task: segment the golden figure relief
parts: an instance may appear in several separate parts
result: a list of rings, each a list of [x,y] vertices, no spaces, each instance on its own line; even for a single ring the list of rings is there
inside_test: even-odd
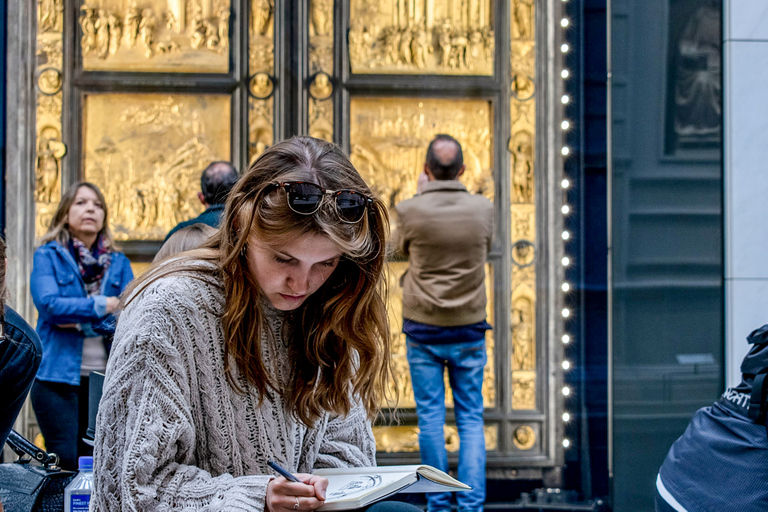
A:
[[[272,98],[261,100],[250,97],[249,106],[249,148],[248,153],[250,166],[264,151],[273,144],[273,102]]]
[[[533,135],[527,131],[523,130],[516,133],[511,137],[508,149],[512,154],[512,164],[513,170],[512,175],[513,189],[514,193],[513,198],[513,202],[527,204],[533,202],[534,189],[534,158]]]
[[[513,439],[514,445],[521,450],[529,450],[536,444],[536,434],[533,428],[527,425],[523,425],[516,428],[514,432]]]
[[[84,69],[91,70],[168,72],[213,72],[224,73],[228,70],[230,0],[149,0],[142,2],[135,0],[100,0],[97,7],[93,5],[94,0],[90,0],[91,4],[86,3],[80,7],[81,45]]]
[[[514,299],[513,303],[512,318],[512,368],[513,372],[519,370],[535,370],[535,319],[534,302],[529,296],[522,296]]]
[[[331,77],[334,67],[334,44],[333,40],[334,20],[334,0],[310,0],[310,11],[309,72],[313,77],[308,86],[309,98],[309,135],[332,142],[334,134],[333,107],[333,85]]]
[[[354,0],[350,6],[350,30],[348,38],[350,61],[353,73],[367,73],[493,75],[494,32],[490,24],[490,0],[470,0],[459,3],[452,0],[393,1],[389,0]]]
[[[37,78],[36,117],[37,136],[35,146],[35,190],[34,194],[36,216],[35,235],[39,236],[44,233],[60,199],[61,185],[62,163],[67,151],[61,135],[63,98],[61,90],[63,79],[62,75],[63,59],[62,33],[63,27],[63,0],[38,0],[38,29],[36,45]]]
[[[217,13],[218,22],[217,33],[219,40],[217,50],[222,54],[229,46],[229,30],[230,10],[221,6]]]
[[[507,148],[511,155],[511,236],[512,284],[511,339],[512,343],[511,366],[513,374],[512,385],[512,397],[513,409],[529,410],[536,408],[537,349],[536,322],[536,281],[535,248],[536,244],[535,141],[535,82],[531,77],[535,77],[534,0],[513,0],[510,11],[510,29],[512,37],[510,49],[511,77],[510,104],[511,134]],[[519,449],[530,449],[535,442],[535,433],[530,427],[524,426],[516,430],[512,440]]]
[[[310,15],[311,19],[311,26],[316,36],[331,36],[333,29],[333,0],[312,0],[311,5],[311,11]]]
[[[261,72],[252,76],[249,82],[249,91],[255,98],[262,99],[268,98],[272,93],[274,89],[273,82],[270,76],[267,73]]]
[[[62,0],[38,0],[38,33],[53,32],[62,32],[62,28],[64,5]]]
[[[90,20],[93,24],[93,28],[95,31],[95,49],[96,55],[100,58],[106,58],[109,50],[110,38],[110,34],[109,19],[105,10],[103,9],[99,9],[95,17],[95,21]]]
[[[332,100],[323,101],[313,98],[309,98],[309,135],[329,142],[333,142],[333,105]]]
[[[271,77],[274,72],[274,44],[273,40],[274,26],[274,0],[251,0],[250,10],[248,42],[249,52],[249,71],[251,78],[249,82],[248,133],[248,157],[249,165],[255,161],[265,150],[273,144],[274,102],[273,94],[274,90],[274,83]]]
[[[389,207],[415,194],[418,175],[422,172],[426,149],[429,143],[437,133],[450,133],[462,144],[466,169],[462,181],[470,191],[482,194],[492,200],[494,196],[494,184],[492,166],[492,152],[491,109],[488,101],[478,100],[431,99],[423,98],[416,101],[410,98],[366,98],[359,97],[350,99],[350,130],[351,158],[356,167],[380,197],[384,198]]]
[[[403,426],[381,425],[372,427],[376,443],[377,451],[389,453],[408,452],[419,452],[419,445],[418,436],[419,430],[417,426]],[[457,426],[452,425],[444,425],[444,433],[446,444],[446,450],[453,453],[458,452],[460,446]],[[494,425],[484,425],[485,446],[487,451],[498,450],[498,427]]]
[[[127,48],[134,48],[138,33],[138,27],[140,19],[140,13],[138,8],[134,1],[127,9],[124,18],[124,28],[125,40]]]
[[[38,133],[36,167],[36,201],[44,203],[53,203],[58,201],[60,194],[61,160],[65,155],[67,150],[66,146],[61,140],[61,135],[58,127],[48,126],[42,126]]]
[[[531,410],[536,409],[536,371],[515,371],[512,373],[513,379],[513,385],[512,406],[514,410]]]
[[[39,73],[37,83],[39,91],[46,95],[52,95],[57,93],[61,90],[62,84],[62,78],[61,73],[58,69],[52,68],[46,68]]]
[[[201,170],[213,160],[228,160],[230,156],[230,97],[226,95],[93,94],[85,96],[84,121],[85,128],[84,155],[84,178],[101,186],[111,210],[113,232],[118,240],[162,240],[173,225],[200,213],[200,205],[196,198]]]
[[[108,31],[109,36],[108,51],[111,55],[115,55],[120,45],[120,42],[122,38],[122,26],[119,17],[114,12],[110,12],[107,19]]]
[[[522,267],[526,267],[533,264],[535,255],[535,247],[529,240],[519,240],[513,244],[512,253],[512,260],[515,265]]]
[[[318,100],[323,100],[329,98],[333,91],[333,85],[328,74],[323,72],[318,72],[315,76],[310,85],[309,92],[312,97]]]
[[[534,0],[514,0],[512,11],[513,20],[512,27],[512,37],[515,39],[533,39],[534,35]]]
[[[255,35],[267,35],[269,27],[270,28],[274,11],[274,0],[252,0],[251,7],[251,33]]]

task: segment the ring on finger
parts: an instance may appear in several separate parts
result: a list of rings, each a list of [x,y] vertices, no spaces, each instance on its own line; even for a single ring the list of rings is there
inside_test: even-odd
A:
[[[299,510],[300,506],[299,498],[296,495],[295,498],[296,502],[293,508],[295,510]]]

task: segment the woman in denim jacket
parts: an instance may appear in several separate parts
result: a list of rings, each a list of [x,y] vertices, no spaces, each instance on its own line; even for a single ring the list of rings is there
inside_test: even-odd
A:
[[[64,195],[35,254],[31,280],[32,296],[39,315],[37,330],[43,346],[43,357],[31,394],[32,403],[48,450],[58,454],[63,468],[77,469],[77,456],[89,454],[90,449],[82,440],[88,425],[88,376],[91,371],[104,371],[111,338],[115,327],[114,313],[119,305],[119,296],[133,277],[129,262],[125,255],[116,251],[108,223],[107,208],[103,194],[94,184],[82,182],[72,186]]]

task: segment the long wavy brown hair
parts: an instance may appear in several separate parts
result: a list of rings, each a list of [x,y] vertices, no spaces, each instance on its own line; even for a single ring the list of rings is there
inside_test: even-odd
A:
[[[86,187],[90,189],[95,193],[102,205],[104,212],[104,219],[102,228],[98,234],[101,238],[105,247],[112,251],[118,250],[109,226],[109,212],[105,198],[99,187],[89,182],[78,182],[70,187],[62,196],[61,200],[49,224],[48,231],[39,239],[39,245],[43,245],[54,240],[66,248],[71,237],[68,224],[68,217],[69,211],[76,198],[78,190],[82,187]]]
[[[161,277],[192,270],[207,276],[206,280],[223,282],[225,301],[222,323],[225,341],[225,360],[233,360],[238,373],[264,397],[271,391],[282,395],[302,422],[311,426],[324,412],[348,415],[355,399],[360,399],[371,420],[387,399],[387,384],[391,375],[389,327],[385,304],[386,287],[384,283],[386,236],[390,228],[385,205],[375,197],[363,219],[355,224],[341,223],[332,202],[328,201],[313,215],[298,215],[289,208],[283,189],[266,189],[270,184],[288,181],[311,181],[329,190],[354,189],[372,197],[371,191],[349,160],[337,146],[311,137],[295,137],[268,148],[244,174],[229,195],[219,231],[201,248],[155,264],[127,290],[124,295],[129,303],[148,285]],[[340,263],[326,282],[293,313],[291,344],[295,363],[290,387],[284,390],[278,385],[260,357],[263,334],[272,335],[260,305],[266,298],[248,269],[246,245],[254,239],[267,246],[277,248],[305,234],[321,234],[334,242],[342,252]],[[227,367],[228,380],[233,389],[243,392],[231,368]]]

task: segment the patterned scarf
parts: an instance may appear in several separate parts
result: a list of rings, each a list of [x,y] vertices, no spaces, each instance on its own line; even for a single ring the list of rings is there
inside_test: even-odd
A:
[[[101,286],[102,279],[111,262],[111,258],[112,254],[104,244],[103,238],[99,236],[93,252],[81,241],[77,238],[71,237],[70,242],[70,251],[75,258],[85,285],[85,289],[89,296],[98,294]]]

